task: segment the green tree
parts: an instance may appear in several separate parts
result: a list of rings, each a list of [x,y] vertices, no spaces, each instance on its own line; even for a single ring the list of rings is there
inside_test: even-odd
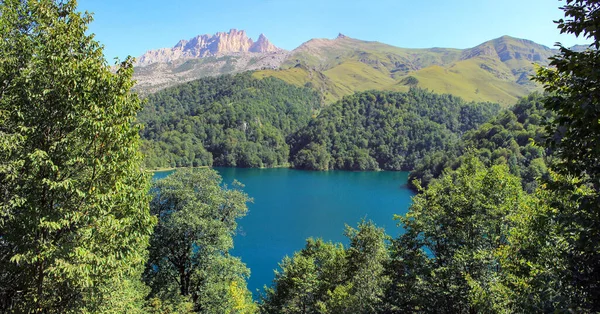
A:
[[[510,222],[508,217],[524,204],[528,197],[523,191],[519,179],[511,174],[506,165],[499,165],[486,168],[476,157],[470,157],[455,171],[447,172],[439,179],[433,180],[427,189],[413,199],[413,203],[408,214],[401,219],[407,232],[394,242],[393,251],[393,261],[390,267],[393,284],[386,295],[388,306],[395,312],[416,311],[427,312],[468,313],[474,311],[488,312],[494,310],[490,304],[480,302],[479,293],[491,291],[490,286],[499,276],[498,260],[494,253],[501,247],[507,244],[506,237]]]
[[[323,307],[322,302],[327,293],[335,288],[338,284],[342,283],[345,277],[346,253],[343,246],[339,244],[327,243],[320,239],[308,239],[305,248],[298,252],[292,257],[285,257],[279,265],[280,270],[275,271],[275,278],[273,286],[265,289],[265,293],[262,297],[261,311],[265,313],[308,313],[325,312],[318,309]]]
[[[85,312],[108,312],[128,309],[132,312],[143,302],[144,288],[139,281],[154,220],[148,212],[148,177],[141,168],[141,155],[139,151],[139,127],[133,123],[141,105],[136,95],[131,94],[133,69],[131,58],[120,64],[113,73],[104,58],[101,46],[86,32],[92,16],[76,12],[76,1],[33,0],[29,1],[8,0],[0,2],[0,199],[0,312],[80,313]],[[123,289],[120,298],[114,298],[116,286]]]
[[[598,139],[600,135],[600,96],[597,92],[597,83],[600,78],[599,66],[600,58],[600,27],[600,5],[597,1],[581,0],[567,0],[565,6],[561,8],[565,13],[566,19],[558,20],[558,27],[562,33],[566,33],[591,39],[592,43],[589,48],[583,51],[574,51],[559,44],[560,53],[551,58],[550,68],[541,68],[534,79],[543,84],[546,91],[550,94],[544,101],[545,107],[558,115],[548,127],[548,137],[546,142],[560,159],[555,168],[562,173],[580,176],[589,176],[591,181],[597,191],[600,187],[600,160],[597,156],[600,152],[600,143]]]
[[[577,200],[578,206],[553,206],[557,210],[553,215],[554,219],[559,222],[558,230],[567,247],[556,255],[556,259],[569,262],[566,267],[570,272],[563,282],[574,287],[577,298],[576,308],[586,311],[596,312],[600,311],[600,253],[600,218],[598,214],[600,207],[600,96],[598,92],[598,81],[600,77],[600,7],[599,1],[583,0],[567,0],[566,5],[562,7],[566,17],[557,22],[560,32],[584,37],[592,42],[588,49],[581,51],[575,51],[559,45],[560,53],[553,57],[549,68],[541,68],[534,79],[543,84],[548,96],[544,101],[545,107],[556,114],[556,119],[547,127],[548,135],[546,143],[554,152],[556,161],[552,168],[564,177],[549,184],[549,189],[559,195],[572,195],[572,199]],[[584,194],[572,192],[582,189],[592,189]]]
[[[273,287],[267,288],[261,304],[261,311],[266,313],[374,313],[382,309],[382,299],[387,288],[389,280],[384,270],[389,258],[386,242],[387,238],[382,228],[377,228],[372,222],[361,221],[356,229],[347,226],[345,234],[350,239],[350,246],[346,249],[340,244],[325,243],[321,240],[308,239],[304,249],[290,257],[285,257],[280,266],[280,271],[276,271]]]
[[[345,303],[342,311],[331,311],[328,313],[375,313],[382,308],[382,301],[385,291],[388,287],[390,281],[383,269],[387,264],[389,260],[388,248],[386,242],[388,237],[382,228],[378,228],[371,222],[361,221],[358,226],[358,230],[347,226],[345,234],[350,239],[350,245],[347,251],[347,273],[349,277],[345,285],[348,289],[348,297]]]
[[[542,185],[525,204],[508,216],[511,226],[507,234],[507,244],[498,248],[495,253],[501,273],[493,282],[489,282],[487,291],[479,285],[475,285],[478,302],[489,305],[496,312],[510,313],[519,312],[535,313],[566,312],[590,312],[589,301],[596,297],[583,290],[577,281],[573,279],[572,258],[582,253],[573,251],[572,238],[575,234],[565,235],[565,230],[577,230],[577,221],[570,219],[573,212],[578,210],[581,200],[587,197],[593,191],[588,187],[580,186],[578,181],[568,180],[554,173],[552,179],[554,183],[563,185],[561,191],[551,190]]]
[[[153,303],[174,304],[174,308],[182,308],[186,302],[192,302],[195,311],[210,313],[222,313],[231,312],[235,308],[246,309],[244,313],[251,312],[253,308],[250,294],[246,287],[245,277],[249,276],[249,271],[239,259],[229,255],[228,251],[233,247],[233,239],[237,226],[237,220],[245,215],[247,211],[248,196],[237,188],[242,186],[234,180],[234,188],[220,187],[221,178],[216,171],[209,169],[187,169],[178,171],[164,179],[156,181],[151,190],[152,199],[150,203],[151,213],[159,219],[151,240],[150,255],[144,278],[152,289],[151,298],[157,298]]]

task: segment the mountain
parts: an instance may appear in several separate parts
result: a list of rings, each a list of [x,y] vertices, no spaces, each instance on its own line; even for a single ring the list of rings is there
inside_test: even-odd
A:
[[[449,93],[471,101],[485,101],[496,102],[506,106],[514,104],[518,98],[542,88],[529,79],[535,72],[535,67],[548,65],[548,58],[557,53],[557,49],[552,49],[529,40],[505,36],[488,41],[469,49],[440,48],[413,49],[401,48],[373,41],[359,40],[340,34],[334,39],[311,39],[290,52],[276,47],[263,34],[255,41],[247,37],[246,32],[233,29],[226,33],[218,33],[214,35],[200,35],[188,40],[180,40],[174,47],[149,51],[140,57],[136,65],[134,77],[138,82],[135,88],[140,94],[148,94],[164,88],[203,77],[254,70],[254,78],[276,77],[294,85],[310,87],[320,92],[324,103],[332,103],[347,95],[366,90],[407,91],[412,87],[425,88],[437,93]]]
[[[159,62],[171,62],[182,59],[211,57],[224,54],[252,52],[253,53],[274,53],[283,51],[271,43],[262,33],[256,42],[247,36],[244,30],[231,29],[229,32],[219,32],[213,35],[199,35],[188,40],[181,40],[172,48],[164,48],[149,51],[139,57],[136,63],[137,66],[145,66]]]
[[[424,49],[412,49],[400,48],[376,42],[354,39],[340,34],[336,39],[313,39],[293,50],[279,69],[257,71],[254,76],[261,77],[274,76],[293,84],[302,84],[312,86],[321,91],[328,103],[358,91],[371,90],[407,91],[412,85],[429,89],[438,93],[450,93],[468,100],[497,102],[506,105],[515,103],[518,97],[541,88],[528,79],[535,70],[534,64],[547,65],[549,57],[558,51],[530,41],[506,36],[489,41],[469,49],[434,48]]]
[[[219,32],[213,35],[200,35],[188,40],[181,40],[171,48],[164,48],[148,51],[136,60],[134,78],[138,81],[134,90],[142,94],[149,94],[164,88],[197,79],[203,77],[261,69],[276,68],[286,59],[288,52],[275,46],[262,33],[255,42],[246,35],[245,31],[232,29],[228,32]]]

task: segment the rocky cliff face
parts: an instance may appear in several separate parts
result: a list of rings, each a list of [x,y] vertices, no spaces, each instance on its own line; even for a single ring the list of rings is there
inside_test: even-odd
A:
[[[259,53],[280,52],[283,50],[270,43],[262,33],[256,42],[247,36],[244,30],[231,29],[229,32],[219,32],[213,35],[200,35],[188,40],[181,40],[172,48],[164,48],[149,51],[138,58],[136,66],[146,66],[154,63],[163,62],[172,62],[179,59],[185,59],[200,58],[227,54],[236,53],[246,53],[244,52]]]
[[[278,52],[282,50],[275,46],[271,43],[269,41],[264,35],[265,34],[260,34],[260,35],[257,41],[252,44],[249,49],[250,52]]]

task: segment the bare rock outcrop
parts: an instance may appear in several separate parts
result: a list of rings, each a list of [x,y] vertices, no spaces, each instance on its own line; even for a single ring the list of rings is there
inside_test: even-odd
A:
[[[160,62],[166,63],[181,59],[187,59],[200,58],[237,53],[253,52],[254,53],[269,53],[280,52],[284,51],[271,43],[262,33],[256,42],[249,38],[244,30],[231,29],[229,32],[219,32],[213,35],[199,35],[188,40],[180,40],[173,48],[164,48],[148,51],[137,59],[136,66],[141,67]]]

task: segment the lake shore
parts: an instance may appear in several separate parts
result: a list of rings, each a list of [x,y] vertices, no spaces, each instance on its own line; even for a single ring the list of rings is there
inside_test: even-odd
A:
[[[178,169],[193,168],[211,168],[213,167],[205,166],[198,166],[196,167],[176,167],[160,168],[150,169],[146,169],[147,172],[155,173],[158,172],[162,172],[173,171]]]
[[[208,166],[186,167],[170,167],[150,169],[146,169],[146,171],[151,173],[173,171],[178,169],[195,168],[212,168],[219,167],[228,168],[251,169],[289,169],[305,171],[313,171],[320,172],[337,171],[360,172],[366,171],[367,172],[384,172],[388,171],[395,172],[404,172],[404,170],[388,170],[382,169],[360,170],[352,170],[336,169],[320,170],[304,169],[294,168],[289,164],[275,166],[271,167],[248,167],[226,166]]]

